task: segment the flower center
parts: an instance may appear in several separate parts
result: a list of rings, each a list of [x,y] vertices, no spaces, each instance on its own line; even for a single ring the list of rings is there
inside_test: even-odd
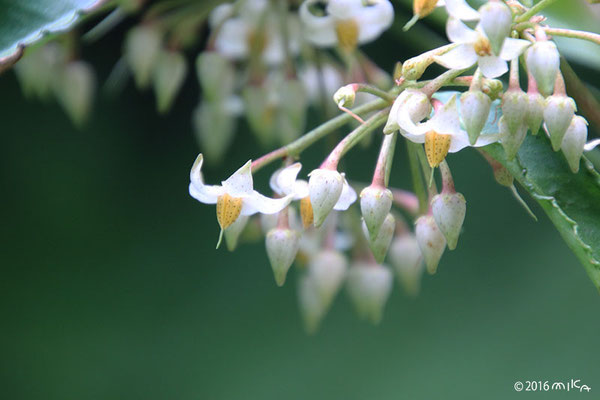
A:
[[[359,27],[358,23],[353,19],[338,21],[335,26],[335,29],[339,44],[341,48],[347,51],[350,51],[355,49],[358,43]]]
[[[478,56],[491,56],[492,54],[491,45],[488,39],[480,35],[478,39],[474,44],[474,49]]]
[[[219,224],[223,231],[236,221],[239,216],[241,212],[243,202],[242,198],[237,198],[233,197],[226,193],[218,197],[217,202],[216,208],[217,218]]]
[[[309,196],[306,196],[300,200],[300,212],[302,221],[304,228],[308,228],[309,226],[313,224],[314,220],[313,208]]]
[[[450,147],[451,141],[451,135],[447,134],[440,134],[434,131],[430,131],[425,134],[425,150],[428,161],[431,167],[434,168],[438,166],[445,158],[448,153]]]

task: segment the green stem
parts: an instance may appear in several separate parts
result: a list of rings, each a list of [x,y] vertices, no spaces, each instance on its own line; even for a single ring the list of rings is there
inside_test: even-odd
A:
[[[423,87],[422,91],[430,97],[442,87],[448,83],[452,81],[464,72],[469,69],[451,69],[438,76]]]
[[[542,29],[546,32],[545,33],[556,36],[561,36],[571,38],[573,38],[590,41],[591,42],[600,45],[600,34],[583,31],[569,29],[555,28],[551,28],[547,27]]]
[[[367,84],[360,83],[358,84],[353,84],[356,92],[363,92],[371,94],[376,96],[391,103],[393,103],[396,98],[396,96],[375,87]]]
[[[535,15],[552,4],[558,0],[542,0],[536,4],[527,11],[519,16],[519,17],[515,19],[515,22],[518,23],[526,21],[528,21],[531,17]]]
[[[426,193],[420,166],[418,161],[417,152],[420,145],[406,140],[408,156],[414,191],[417,196],[419,205],[419,214],[423,215],[427,212],[428,206],[428,197]]]
[[[344,113],[332,119],[310,131],[301,137],[285,146],[275,150],[253,161],[252,166],[252,172],[256,172],[263,167],[280,158],[287,156],[296,157],[303,151],[320,139],[340,128],[349,122],[354,121],[353,117],[348,114]],[[359,114],[380,110],[388,106],[388,102],[378,99],[365,104],[354,109],[353,112]]]

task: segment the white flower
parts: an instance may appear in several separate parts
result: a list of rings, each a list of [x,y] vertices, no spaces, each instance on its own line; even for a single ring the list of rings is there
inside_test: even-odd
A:
[[[323,47],[331,47],[339,44],[342,48],[353,49],[358,44],[369,42],[379,37],[382,32],[390,27],[393,21],[394,15],[393,7],[389,0],[371,0],[367,2],[360,0],[328,0],[324,15],[320,16],[313,14],[311,8],[318,4],[321,0],[305,0],[299,8],[300,18],[305,28],[305,37],[316,46]]]
[[[410,117],[409,112],[398,112],[398,124],[400,128],[400,133],[409,140],[416,143],[425,143],[425,148],[428,160],[432,167],[439,165],[444,159],[448,152],[457,152],[470,145],[469,138],[467,132],[461,128],[456,102],[456,95],[453,95],[446,104],[435,112],[432,118],[423,123],[415,123]],[[485,146],[498,140],[498,135],[494,134],[482,134],[477,140],[473,147]]]
[[[472,21],[479,20],[480,16],[478,12],[474,9],[464,0],[445,0],[446,10],[451,17],[462,20],[468,21]]]
[[[517,58],[530,44],[529,41],[518,39],[506,38],[498,57],[493,54],[491,45],[489,40],[479,26],[472,30],[459,20],[455,18],[449,18],[446,29],[448,38],[454,43],[459,45],[441,56],[435,56],[435,61],[447,68],[452,69],[461,69],[468,68],[477,63],[483,75],[489,78],[495,78],[503,74],[508,71],[507,61]]]
[[[238,13],[234,16],[234,7],[230,4],[224,4],[215,8],[208,19],[212,29],[219,29],[216,34],[215,45],[216,50],[225,57],[234,60],[242,60],[248,58],[251,50],[251,44],[253,40],[264,41],[264,43],[257,42],[256,48],[261,49],[264,62],[269,65],[281,65],[285,59],[283,40],[281,33],[280,24],[276,14],[269,9],[269,2],[264,0],[247,0],[242,2]],[[300,24],[297,18],[291,14],[287,16],[286,24],[289,39],[288,46],[292,55],[298,54],[300,50]]]
[[[189,191],[190,195],[202,203],[217,205],[217,218],[222,232],[237,220],[239,216],[251,215],[256,213],[271,214],[279,212],[291,202],[292,196],[276,199],[270,198],[262,195],[253,189],[253,181],[251,171],[251,161],[249,161],[220,185],[205,185],[201,171],[204,156],[200,153],[191,169]]]

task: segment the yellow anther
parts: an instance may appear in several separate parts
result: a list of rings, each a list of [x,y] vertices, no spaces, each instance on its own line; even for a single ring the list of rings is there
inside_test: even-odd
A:
[[[223,231],[236,221],[240,214],[242,207],[243,202],[241,198],[237,198],[233,197],[226,193],[218,197],[217,201],[216,210],[218,222]]]
[[[449,150],[451,142],[451,135],[445,134],[440,134],[434,131],[430,131],[425,134],[425,150],[429,165],[433,168],[437,167],[445,158]]]
[[[305,196],[307,197],[302,198],[300,202],[300,212],[302,221],[304,228],[307,228],[313,224],[314,219],[313,208],[309,196]]]
[[[492,52],[491,45],[488,39],[480,35],[478,39],[474,44],[474,49],[478,56],[491,56]]]
[[[438,0],[413,0],[413,14],[417,15],[422,18],[430,14],[436,7]]]
[[[340,47],[347,51],[351,51],[355,49],[357,45],[358,41],[359,31],[359,25],[354,19],[350,19],[337,22],[335,28],[336,33]]]

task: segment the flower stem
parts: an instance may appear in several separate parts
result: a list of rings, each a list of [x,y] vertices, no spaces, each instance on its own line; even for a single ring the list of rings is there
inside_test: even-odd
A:
[[[451,69],[438,76],[423,87],[422,91],[430,97],[442,87],[449,82],[451,82],[460,75],[468,69]]]
[[[392,193],[393,199],[394,204],[408,212],[410,214],[414,216],[418,215],[420,207],[418,197],[414,193],[400,189],[391,189]]]
[[[263,167],[280,158],[287,156],[295,157],[318,140],[324,137],[353,120],[352,116],[344,113],[330,120],[310,131],[301,137],[287,145],[273,151],[253,161],[252,166],[252,172],[256,172]],[[385,101],[378,99],[358,107],[353,110],[356,113],[367,113],[385,108],[389,104]]]
[[[321,166],[321,168],[336,169],[340,160],[347,152],[364,138],[368,134],[383,124],[386,120],[389,113],[389,109],[381,110],[366,121],[351,132],[341,141],[337,145],[326,159]]]
[[[371,94],[389,102],[390,104],[394,102],[396,96],[393,95],[387,92],[370,85],[362,83],[355,83],[353,85],[356,92],[363,92]]]
[[[583,31],[569,29],[555,28],[546,27],[542,29],[548,34],[556,36],[561,36],[570,38],[574,38],[589,41],[594,43],[600,45],[600,34]]]
[[[549,6],[558,0],[542,0],[536,4],[527,11],[519,16],[519,17],[515,19],[515,22],[518,23],[522,22],[527,21],[533,16]]]
[[[443,184],[442,193],[456,193],[453,178],[448,164],[445,159],[439,166],[442,177],[442,186]]]
[[[373,176],[372,183],[373,185],[387,187],[394,153],[396,140],[397,136],[397,132],[393,132],[392,134],[384,135],[382,144],[375,169]]]

